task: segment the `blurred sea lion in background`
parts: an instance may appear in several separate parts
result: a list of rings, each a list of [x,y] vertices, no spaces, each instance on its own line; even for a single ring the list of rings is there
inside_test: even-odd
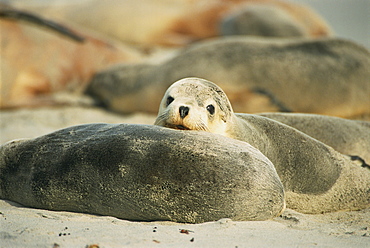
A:
[[[224,35],[247,35],[269,37],[308,37],[312,38],[332,36],[333,32],[324,19],[307,6],[287,1],[271,0],[215,0],[211,1],[203,0],[194,2],[193,6],[173,25],[173,32],[187,35],[189,40],[196,40]]]
[[[181,0],[172,1],[164,0],[119,1],[113,0],[108,3],[94,0],[79,2],[41,1],[33,0],[25,2],[14,0],[7,7],[1,6],[2,52],[2,82],[0,108],[31,106],[69,102],[82,102],[80,93],[75,96],[68,94],[55,94],[50,99],[50,93],[59,92],[66,89],[81,92],[92,75],[110,65],[123,62],[137,62],[142,56],[127,47],[104,38],[97,38],[96,34],[90,35],[88,30],[90,29],[108,37],[118,38],[123,41],[139,44],[149,47],[161,45],[185,45],[201,39],[222,35],[247,34],[242,30],[256,30],[250,35],[283,36],[301,36],[318,37],[318,33],[325,36],[330,34],[330,28],[324,28],[323,32],[312,32],[316,28],[320,31],[326,24],[321,18],[312,13],[310,9],[291,3],[272,0],[244,0],[240,1],[226,0],[199,1]],[[308,23],[302,25],[302,15]],[[267,12],[270,19],[265,18]],[[60,23],[68,24],[69,28]],[[265,101],[258,96],[259,101]],[[14,11],[10,16],[9,10]]]
[[[17,7],[33,11],[45,17],[51,18],[71,24],[97,31],[108,36],[124,41],[150,47],[154,45],[169,46],[182,46],[202,39],[224,35],[247,35],[287,37],[309,37],[314,38],[332,35],[331,29],[324,19],[307,6],[287,1],[271,0],[146,0],[112,0],[108,1],[92,0],[60,4],[46,3],[33,0],[26,3],[17,0],[12,4]]]
[[[54,104],[59,101],[52,98],[50,94],[61,91],[68,91],[81,92],[94,74],[112,64],[139,60],[140,55],[131,48],[72,29],[53,21],[42,18],[29,12],[20,11],[4,6],[0,9],[1,49],[0,53],[1,57],[0,108],[6,108],[26,106],[34,106],[48,104]]]
[[[225,91],[237,112],[276,112],[274,111],[313,113],[352,118],[370,113],[370,86],[369,82],[370,74],[370,52],[363,47],[353,42],[336,38],[310,39],[271,39],[240,37],[228,37],[200,42],[189,47],[168,60],[158,64],[117,65],[97,74],[87,88],[87,93],[92,96],[103,105],[111,110],[128,113],[138,111],[157,112],[156,107],[160,101],[162,93],[174,82],[184,77],[200,77],[216,83]]]

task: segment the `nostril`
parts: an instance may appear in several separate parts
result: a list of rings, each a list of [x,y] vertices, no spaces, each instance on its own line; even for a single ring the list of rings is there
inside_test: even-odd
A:
[[[180,106],[179,110],[180,116],[182,119],[186,117],[188,115],[189,111],[189,107],[181,106]]]

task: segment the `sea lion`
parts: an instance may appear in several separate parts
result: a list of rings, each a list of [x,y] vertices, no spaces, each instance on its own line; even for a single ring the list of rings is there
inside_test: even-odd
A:
[[[263,113],[258,115],[270,118],[295,128],[304,133],[326,144],[343,154],[362,157],[369,165],[370,163],[370,121],[350,120],[337,117],[311,114],[291,113]]]
[[[247,35],[271,37],[302,37],[307,36],[307,31],[299,22],[295,21],[292,16],[287,13],[284,9],[278,8],[274,5],[256,4],[257,5],[248,6],[239,10],[225,18],[221,24],[221,33],[225,35]]]
[[[128,220],[145,221],[153,221],[157,220],[196,223],[214,221],[223,218],[230,218],[234,220],[266,220],[277,216],[284,208],[284,192],[283,187],[272,163],[256,149],[244,142],[205,132],[179,132],[171,129],[150,125],[110,124],[88,124],[74,126],[32,139],[7,143],[0,147],[0,198],[17,202],[26,206],[54,210],[73,211],[112,216]]]
[[[367,208],[370,204],[370,170],[353,163],[350,158],[337,152],[332,148],[296,129],[274,120],[262,116],[247,114],[235,114],[227,97],[221,88],[209,81],[197,78],[186,78],[176,82],[168,88],[161,102],[155,125],[184,130],[201,130],[216,133],[228,137],[247,142],[258,149],[272,161],[284,186],[286,193],[287,207],[306,213],[320,213],[337,210]]]
[[[156,112],[163,93],[172,83],[186,77],[196,77],[205,78],[217,84],[227,93],[235,111],[253,113],[282,111],[287,112],[315,113],[350,118],[365,114],[370,114],[370,86],[369,82],[370,74],[370,53],[367,49],[352,42],[337,38],[310,40],[294,39],[262,39],[242,37],[228,37],[200,42],[189,47],[164,62],[157,64],[118,65],[96,74],[87,89],[87,93],[108,108],[117,111],[125,113],[139,111]]]
[[[189,0],[124,0],[112,0],[105,2],[98,0],[89,0],[57,5],[47,2],[32,5],[32,1],[11,3],[16,7],[26,9],[48,18],[55,18],[61,21],[96,31],[106,36],[115,38],[121,41],[143,46],[150,49],[155,46],[184,46],[199,40],[222,35],[235,35],[247,33],[246,29],[254,29],[253,33],[249,32],[248,34],[266,36],[297,36],[315,38],[329,36],[333,33],[326,21],[310,7],[293,2],[277,0],[199,0],[195,1]],[[240,18],[239,12],[250,18]],[[262,10],[257,6],[262,6]]]
[[[42,17],[33,13],[10,8],[0,8],[1,50],[0,48],[1,64],[0,91],[0,108],[11,108],[70,103],[73,97],[65,98],[54,97],[59,93],[71,95],[75,94],[78,102],[82,98],[80,93],[84,91],[85,87],[95,73],[113,64],[131,61],[140,61],[141,55],[135,50],[111,40],[103,39],[88,33]]]

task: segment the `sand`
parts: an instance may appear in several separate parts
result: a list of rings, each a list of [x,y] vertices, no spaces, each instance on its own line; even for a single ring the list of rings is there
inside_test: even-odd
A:
[[[156,116],[142,113],[137,113],[130,115],[124,116],[103,110],[99,108],[76,106],[65,106],[63,107],[48,107],[11,110],[4,110],[0,111],[0,144],[2,144],[13,139],[28,138],[32,138],[55,131],[59,129],[75,125],[91,123],[119,123],[142,124],[153,124]]]
[[[281,216],[269,221],[259,221],[237,222],[226,219],[200,224],[185,224],[170,222],[133,222],[105,216],[100,216],[78,213],[50,211],[23,207],[10,201],[0,200],[0,247],[78,247],[83,248],[95,245],[100,248],[109,247],[240,247],[370,247],[370,208],[359,211],[329,213],[317,215],[302,214],[288,209]],[[98,122],[113,123],[129,123],[150,124],[154,122],[155,116],[139,113],[128,116],[123,116],[92,107],[64,106],[66,107],[48,107],[32,109],[9,110],[0,112],[0,143],[2,144],[12,139],[36,137],[59,129],[73,125]]]
[[[106,247],[369,247],[370,239],[370,209],[353,212],[343,212],[320,215],[304,215],[288,209],[280,217],[267,221],[234,222],[229,219],[222,219],[218,221],[199,224],[184,224],[169,222],[132,222],[110,217],[67,212],[58,212],[22,207],[14,203],[1,200],[0,205],[0,247],[87,247],[94,244],[101,248]]]

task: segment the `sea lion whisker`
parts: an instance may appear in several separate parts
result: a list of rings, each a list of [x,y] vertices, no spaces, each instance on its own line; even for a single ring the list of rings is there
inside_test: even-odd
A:
[[[209,132],[210,131],[207,125],[202,121],[201,121],[197,123],[196,124],[196,130],[200,130]]]
[[[154,125],[163,125],[165,122],[166,124],[167,114],[166,112],[162,114],[157,117],[155,121]]]

